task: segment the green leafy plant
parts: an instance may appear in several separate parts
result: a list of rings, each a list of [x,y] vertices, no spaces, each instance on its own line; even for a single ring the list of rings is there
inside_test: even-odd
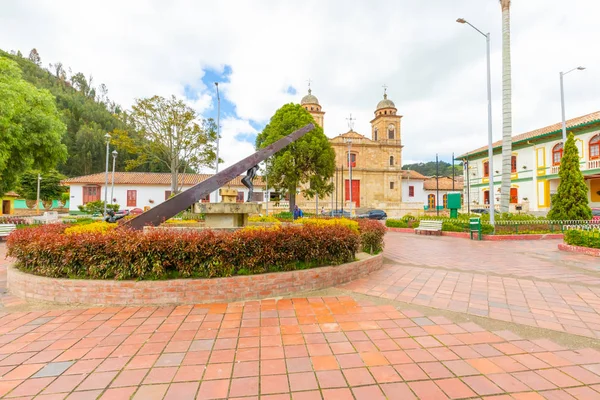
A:
[[[79,205],[78,207],[80,211],[89,214],[102,214],[104,211],[104,206],[105,202],[100,200],[97,201],[89,202],[84,205]],[[120,206],[117,204],[107,204],[107,210],[118,211]]]
[[[593,230],[568,230],[564,232],[564,242],[570,245],[600,249],[600,229]]]

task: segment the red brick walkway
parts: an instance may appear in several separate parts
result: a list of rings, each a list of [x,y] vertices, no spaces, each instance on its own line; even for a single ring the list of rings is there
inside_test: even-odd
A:
[[[0,394],[8,398],[35,399],[221,399],[225,398],[298,399],[451,399],[466,398],[527,399],[600,399],[600,352],[592,349],[568,350],[547,340],[525,340],[507,331],[489,332],[472,323],[455,324],[443,317],[425,317],[415,312],[400,312],[391,306],[359,305],[351,298],[305,298],[289,300],[156,308],[113,308],[48,312],[12,313],[0,318],[0,374]],[[507,392],[513,396],[492,397]]]

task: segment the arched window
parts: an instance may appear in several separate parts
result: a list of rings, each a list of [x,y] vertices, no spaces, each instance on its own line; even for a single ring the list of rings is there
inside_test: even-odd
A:
[[[593,136],[589,143],[589,154],[590,159],[600,159],[600,134]]]
[[[354,167],[352,168],[356,167],[356,157],[357,159],[356,153],[350,153],[350,165],[348,166]]]
[[[376,127],[374,130],[374,140],[377,141],[378,139],[378,130]]]
[[[389,165],[392,166],[394,165],[394,156],[390,156],[389,159]]]
[[[512,157],[511,155],[511,173],[516,173],[517,171],[517,156],[513,155]]]
[[[563,145],[562,143],[558,143],[553,147],[552,152],[552,165],[560,165],[563,154]]]
[[[483,164],[483,176],[485,177],[489,177],[489,161],[484,161]]]
[[[393,124],[390,124],[388,127],[388,139],[394,139],[395,137],[395,129]]]

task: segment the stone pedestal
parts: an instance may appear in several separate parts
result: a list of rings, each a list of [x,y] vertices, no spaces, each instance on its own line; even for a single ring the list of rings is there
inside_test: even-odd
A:
[[[255,214],[260,213],[261,205],[256,203],[197,203],[194,208],[196,213],[201,213],[205,215],[205,226],[209,228],[236,228],[246,226],[248,222],[248,214]]]

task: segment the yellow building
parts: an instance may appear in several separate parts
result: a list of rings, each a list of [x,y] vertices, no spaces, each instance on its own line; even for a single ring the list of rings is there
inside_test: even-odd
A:
[[[352,202],[352,209],[383,209],[390,215],[404,214],[407,208],[414,208],[413,213],[423,210],[422,204],[412,206],[402,202],[401,168],[402,163],[401,124],[402,115],[398,115],[394,102],[388,98],[384,91],[383,99],[376,106],[371,124],[370,138],[354,131],[351,124],[350,130],[330,139],[336,155],[336,173],[333,178],[336,192],[330,197],[320,200],[320,208],[349,210]],[[302,98],[301,104],[313,117],[318,125],[323,127],[324,113],[318,100],[309,89],[308,94]],[[306,207],[315,207],[315,200],[307,200],[299,199],[299,205]],[[350,180],[350,168],[352,176]]]

